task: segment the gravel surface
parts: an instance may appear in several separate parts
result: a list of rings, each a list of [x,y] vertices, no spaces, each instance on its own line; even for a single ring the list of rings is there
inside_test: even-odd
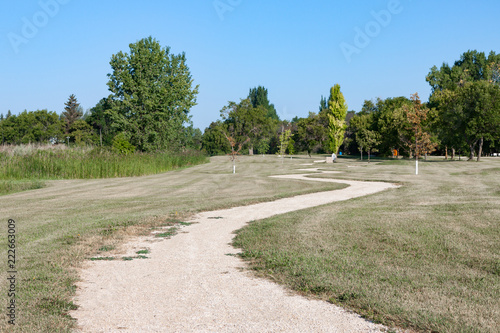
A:
[[[275,177],[350,184],[346,189],[304,195],[241,207],[200,213],[191,221],[196,223],[183,227],[177,235],[169,239],[159,241],[152,237],[139,238],[127,244],[129,254],[148,247],[147,259],[104,261],[89,262],[82,272],[75,303],[80,307],[70,315],[77,319],[78,332],[307,332],[378,332],[384,328],[332,304],[295,295],[281,286],[264,279],[254,277],[245,267],[245,263],[233,254],[240,252],[230,245],[234,231],[241,228],[248,222],[288,212],[371,194],[397,186],[388,183],[306,178],[304,174]]]

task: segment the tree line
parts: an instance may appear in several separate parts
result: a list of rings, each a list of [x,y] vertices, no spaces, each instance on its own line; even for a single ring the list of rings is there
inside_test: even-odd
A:
[[[467,51],[451,66],[444,62],[440,68],[433,66],[425,79],[433,90],[428,102],[422,103],[418,94],[365,101],[360,112],[349,111],[339,84],[332,86],[328,98],[321,96],[318,112],[310,112],[306,118],[280,119],[273,104],[269,101],[268,90],[262,86],[250,88],[248,95],[237,102],[230,102],[220,110],[220,119],[213,121],[203,133],[192,125],[190,110],[195,104],[199,86],[194,86],[184,53],[172,55],[169,47],[162,48],[156,39],[149,37],[129,45],[130,51],[112,55],[108,86],[110,93],[85,113],[74,95],[69,96],[61,115],[49,110],[25,111],[18,115],[0,114],[1,144],[13,144],[42,142],[85,144],[111,146],[125,154],[136,150],[147,152],[168,150],[173,151],[189,148],[201,149],[210,155],[246,153],[250,154],[323,153],[366,154],[368,158],[374,153],[383,156],[425,156],[434,152],[454,158],[456,154],[479,158],[485,153],[498,152],[500,143],[500,54]]]
[[[168,47],[162,48],[157,40],[148,37],[130,45],[130,53],[119,52],[111,57],[110,63],[112,71],[108,76],[109,80],[107,84],[111,94],[103,98],[85,114],[75,95],[70,96],[61,115],[49,110],[25,111],[18,115],[12,115],[10,111],[6,115],[0,114],[1,144],[42,143],[67,143],[111,146],[122,152],[128,153],[136,150],[146,152],[169,150],[173,151],[189,148],[201,148],[201,130],[193,128],[189,114],[190,108],[195,105],[199,86],[194,86],[186,60],[185,54],[171,54]]]
[[[329,99],[321,97],[318,112],[309,112],[309,116],[301,118],[295,117],[290,121],[267,117],[264,109],[270,104],[267,98],[267,89],[260,87],[251,89],[249,96],[238,103],[231,102],[221,110],[221,119],[211,123],[203,135],[202,145],[211,155],[230,153],[235,142],[239,142],[243,151],[256,149],[258,153],[279,153],[280,135],[288,130],[291,135],[286,149],[288,153],[305,152],[310,155],[314,153],[339,153],[354,155],[365,153],[368,158],[375,153],[382,156],[424,157],[432,153],[454,158],[457,154],[479,159],[482,155],[500,151],[500,55],[492,52],[487,56],[482,52],[468,50],[451,66],[445,63],[440,68],[432,67],[426,78],[433,91],[428,102],[423,103],[417,93],[411,95],[365,101],[360,112],[347,111],[347,106],[338,84],[331,88]],[[258,91],[262,104],[255,103],[253,97]],[[228,141],[227,133],[231,134]]]
[[[487,154],[500,151],[500,54],[491,53],[487,56],[482,52],[469,50],[461,55],[459,59],[451,66],[444,62],[440,68],[432,67],[426,78],[432,89],[428,102],[422,104],[416,94],[409,99],[405,97],[388,98],[384,100],[365,101],[361,111],[353,116],[348,127],[344,149],[350,153],[364,150],[369,153],[375,151],[387,157],[395,153],[408,156],[435,153],[455,158],[456,153],[466,155],[470,161],[476,156],[478,161],[483,153]]]

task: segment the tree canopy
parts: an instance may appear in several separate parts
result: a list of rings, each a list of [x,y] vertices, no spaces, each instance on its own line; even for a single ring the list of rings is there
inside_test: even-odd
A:
[[[112,56],[110,63],[113,72],[108,75],[109,79],[108,86],[112,93],[113,105],[109,113],[111,117],[115,131],[125,133],[132,144],[142,151],[149,151],[171,149],[176,149],[182,147],[182,127],[190,121],[189,112],[192,106],[196,105],[196,96],[198,92],[198,86],[193,87],[193,80],[186,62],[186,58],[184,53],[176,55],[170,53],[170,47],[162,48],[156,39],[149,37],[129,45],[130,53],[119,52]]]
[[[258,87],[250,89],[248,97],[251,103],[254,108],[261,106],[267,110],[267,117],[276,120],[280,120],[273,103],[272,105],[268,98],[268,90],[262,86],[258,86]]]
[[[340,90],[340,85],[336,84],[330,89],[330,96],[328,102],[328,130],[330,150],[334,153],[338,154],[339,149],[343,142],[346,125],[345,119],[347,114],[348,107],[343,95]]]

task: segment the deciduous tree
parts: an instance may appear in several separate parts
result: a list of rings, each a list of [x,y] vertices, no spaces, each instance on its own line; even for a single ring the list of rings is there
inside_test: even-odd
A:
[[[108,86],[114,99],[112,116],[113,124],[118,132],[125,132],[129,133],[132,144],[142,151],[149,151],[171,149],[177,149],[181,147],[182,128],[189,120],[189,111],[196,103],[196,96],[198,92],[198,86],[193,87],[193,80],[186,62],[186,58],[184,53],[177,55],[171,54],[169,47],[162,48],[156,39],[148,37],[130,45],[130,53],[119,52],[112,56],[110,63],[113,72],[109,76]]]
[[[412,132],[412,136],[403,137],[404,141],[407,145],[414,153],[417,165],[417,174],[418,172],[418,161],[419,157],[435,150],[437,143],[432,140],[430,133],[427,132],[424,126],[429,113],[429,108],[423,106],[417,93],[411,95],[412,106],[403,105],[402,110],[407,119],[408,125]]]
[[[248,146],[250,154],[253,154],[253,147],[257,142],[263,138],[268,138],[276,122],[272,118],[268,117],[268,111],[262,106],[254,107],[249,99],[243,99],[240,103],[230,102],[221,111],[221,117],[224,121],[224,126],[226,130],[226,133],[233,133],[231,135],[236,142],[240,143],[244,142],[245,146],[248,142]]]
[[[340,90],[340,85],[336,84],[330,89],[330,96],[328,102],[328,130],[330,150],[338,155],[339,148],[343,142],[346,125],[345,120],[348,108],[343,95]]]

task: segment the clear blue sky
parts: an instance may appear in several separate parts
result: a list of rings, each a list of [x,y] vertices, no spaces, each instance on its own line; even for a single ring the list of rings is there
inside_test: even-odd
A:
[[[350,110],[359,111],[365,99],[405,96],[418,92],[422,100],[427,100],[431,90],[424,78],[434,64],[439,66],[444,62],[453,63],[465,50],[474,49],[487,53],[491,51],[500,52],[500,37],[498,25],[499,0],[470,1],[406,0],[335,1],[209,0],[178,1],[76,0],[8,1],[2,0],[0,15],[0,113],[6,114],[9,109],[14,115],[26,110],[46,109],[61,113],[70,94],[75,94],[84,109],[89,109],[109,93],[106,85],[111,55],[120,51],[128,52],[129,44],[151,35],[164,46],[169,46],[174,54],[185,52],[195,84],[199,84],[198,105],[191,109],[193,124],[202,130],[219,117],[219,110],[230,101],[237,101],[247,96],[250,88],[261,84],[269,90],[269,97],[282,119],[307,116],[308,111],[317,111],[321,95],[328,96],[330,87],[339,82]],[[369,35],[360,37],[359,30]],[[379,13],[378,22],[372,13]]]

